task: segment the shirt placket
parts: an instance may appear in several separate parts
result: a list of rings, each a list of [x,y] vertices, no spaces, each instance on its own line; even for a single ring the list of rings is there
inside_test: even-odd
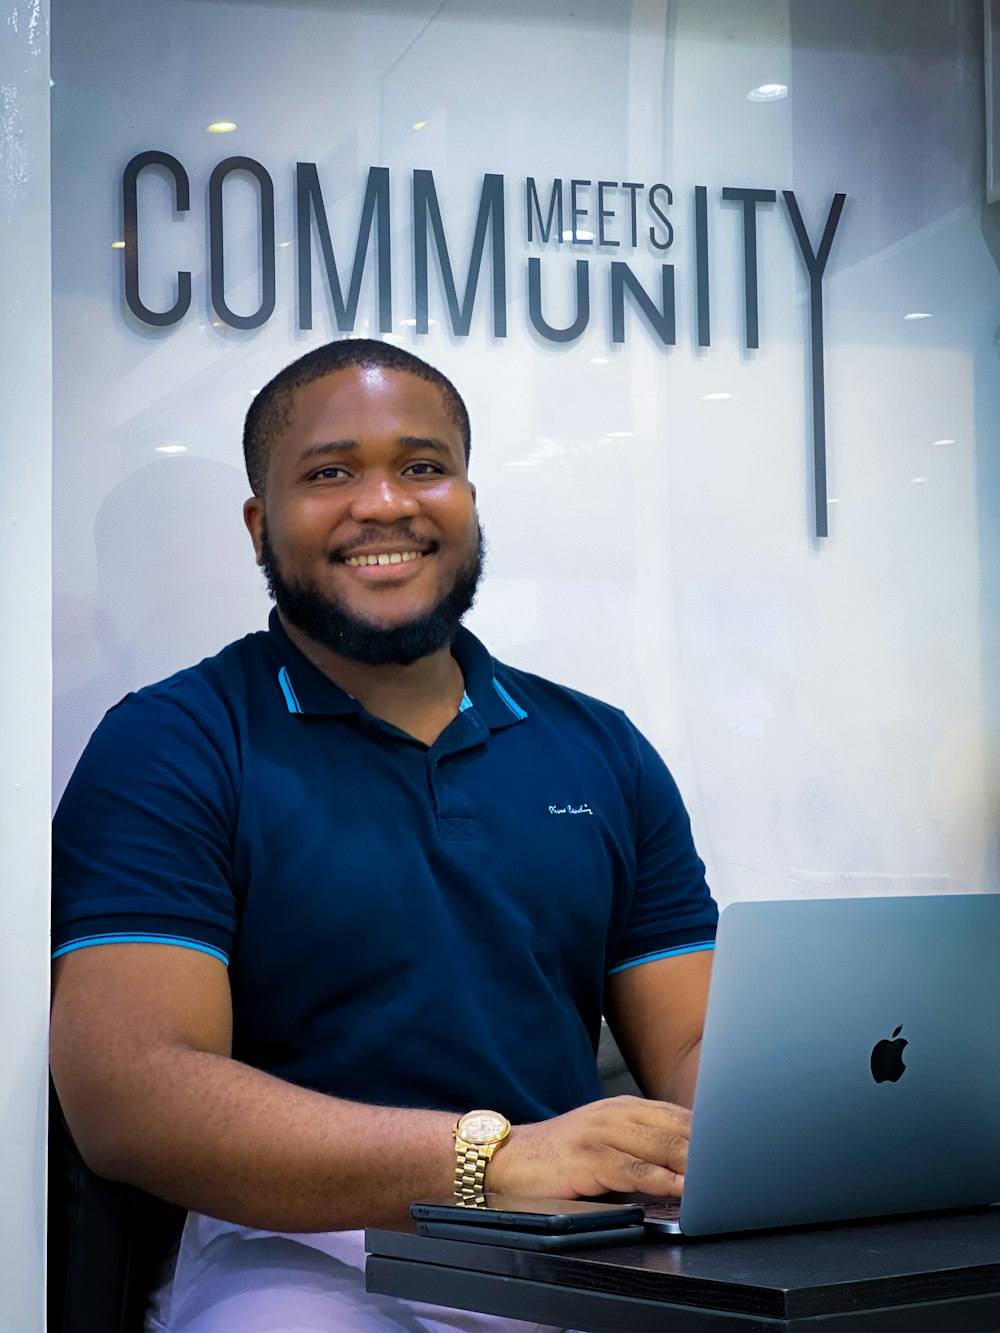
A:
[[[466,708],[452,722],[427,753],[428,779],[434,805],[439,836],[443,842],[462,843],[480,841],[482,834],[463,776],[466,766],[456,760],[458,755],[489,743],[489,730],[474,708]]]

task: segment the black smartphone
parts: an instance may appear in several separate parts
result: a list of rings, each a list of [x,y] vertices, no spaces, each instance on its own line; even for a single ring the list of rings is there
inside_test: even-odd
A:
[[[642,1205],[633,1203],[603,1203],[586,1200],[564,1200],[486,1193],[484,1206],[457,1203],[454,1197],[418,1201],[410,1205],[410,1213],[418,1222],[431,1221],[477,1227],[546,1234],[572,1234],[642,1224],[644,1213]]]
[[[522,1230],[510,1230],[497,1226],[481,1226],[439,1221],[418,1221],[418,1235],[539,1251],[554,1252],[575,1250],[643,1241],[647,1237],[643,1225],[627,1225],[598,1230],[552,1233]]]

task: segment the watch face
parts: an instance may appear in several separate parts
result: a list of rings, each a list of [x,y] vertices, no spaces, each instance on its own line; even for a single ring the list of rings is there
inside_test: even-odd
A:
[[[507,1119],[498,1113],[484,1110],[477,1110],[468,1113],[459,1120],[457,1127],[458,1134],[464,1141],[479,1145],[483,1145],[499,1141],[507,1135],[510,1127]]]

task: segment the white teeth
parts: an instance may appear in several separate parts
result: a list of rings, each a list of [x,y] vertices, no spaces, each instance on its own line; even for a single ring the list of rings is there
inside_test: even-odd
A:
[[[370,565],[383,565],[403,563],[412,561],[421,558],[421,552],[415,551],[383,553],[350,557],[345,562],[348,566],[357,567],[362,567]]]

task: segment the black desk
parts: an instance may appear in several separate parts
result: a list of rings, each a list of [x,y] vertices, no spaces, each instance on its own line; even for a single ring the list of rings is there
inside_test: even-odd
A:
[[[709,1241],[681,1242],[658,1238],[642,1244],[562,1254],[546,1254],[416,1236],[414,1231],[368,1230],[367,1288],[376,1292],[598,1333],[712,1333],[716,1330],[812,1330],[816,1333],[957,1333],[961,1330],[1000,1330],[1000,1209],[983,1212],[892,1220]]]

